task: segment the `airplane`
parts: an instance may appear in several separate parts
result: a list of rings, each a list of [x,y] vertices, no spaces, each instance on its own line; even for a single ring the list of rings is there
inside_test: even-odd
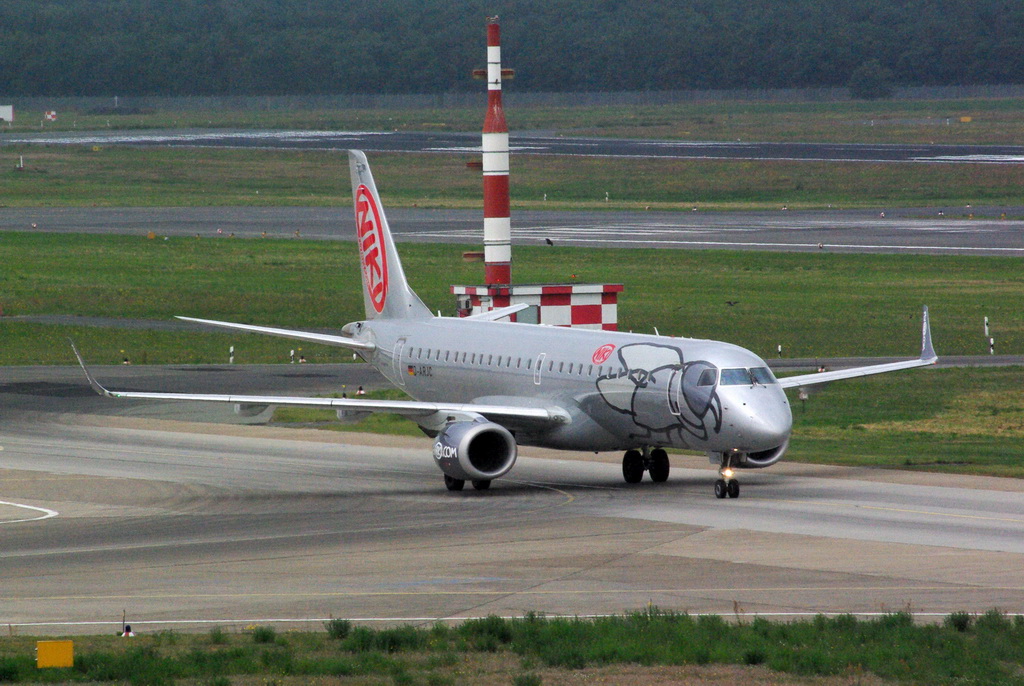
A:
[[[256,414],[270,406],[333,407],[340,419],[358,419],[374,412],[396,413],[412,419],[434,441],[433,457],[450,491],[462,491],[467,481],[480,491],[513,469],[520,445],[595,452],[623,450],[622,473],[626,483],[640,483],[646,471],[654,483],[667,481],[671,468],[666,448],[702,451],[720,468],[713,492],[718,499],[740,497],[736,469],[767,468],[781,460],[790,442],[793,415],[784,390],[936,364],[926,305],[923,310],[921,356],[905,361],[776,378],[763,359],[742,347],[719,341],[508,322],[508,316],[528,306],[520,304],[462,318],[434,316],[408,284],[365,154],[351,149],[349,157],[366,319],[346,324],[337,335],[186,317],[177,318],[210,326],[349,348],[414,400],[393,400],[109,391],[98,383],[75,347],[74,352],[93,390],[109,398],[232,402],[239,413]]]

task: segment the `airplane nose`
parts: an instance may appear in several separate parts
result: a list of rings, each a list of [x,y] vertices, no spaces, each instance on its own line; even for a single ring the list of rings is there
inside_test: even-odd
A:
[[[771,398],[758,398],[756,402],[749,402],[743,407],[742,420],[738,422],[739,436],[747,449],[751,451],[758,451],[771,449],[783,444],[789,436],[792,426],[792,417],[789,406],[784,397],[778,399],[773,393]]]

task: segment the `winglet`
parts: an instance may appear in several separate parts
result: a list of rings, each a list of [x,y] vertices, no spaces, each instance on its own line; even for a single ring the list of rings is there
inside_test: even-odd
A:
[[[937,362],[938,358],[933,348],[928,306],[926,304],[923,308],[922,341],[922,346],[921,359],[930,361],[934,363]]]
[[[112,398],[117,396],[106,389],[94,378],[88,369],[78,349],[73,340],[69,338],[68,340],[77,359],[87,378],[92,389],[99,395]]]

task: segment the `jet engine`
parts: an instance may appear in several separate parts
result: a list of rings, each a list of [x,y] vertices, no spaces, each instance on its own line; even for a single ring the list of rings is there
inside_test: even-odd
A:
[[[503,476],[513,467],[517,456],[517,445],[511,433],[501,425],[480,418],[474,421],[460,421],[449,424],[436,437],[434,447],[434,457],[442,472],[453,479],[479,481],[486,481]]]

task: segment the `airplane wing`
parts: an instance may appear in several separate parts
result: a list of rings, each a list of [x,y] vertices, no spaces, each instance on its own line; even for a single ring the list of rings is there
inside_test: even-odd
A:
[[[349,337],[295,330],[266,327],[220,321],[178,316],[176,318],[185,321],[234,330],[256,333],[336,346],[365,351],[372,351],[376,349],[376,345],[369,342],[359,341]]]
[[[348,411],[354,413],[383,412],[397,414],[412,418],[434,415],[451,415],[461,418],[482,416],[498,421],[529,421],[554,424],[565,424],[571,421],[569,414],[562,407],[531,407],[527,406],[364,399],[240,395],[224,394],[201,394],[119,391],[108,390],[98,382],[89,370],[73,341],[72,348],[92,388],[97,394],[110,398],[197,401],[229,403],[247,407],[276,405],[314,407]]]
[[[930,327],[928,309],[926,305],[923,310],[922,339],[922,350],[919,358],[904,361],[809,374],[782,378],[778,380],[782,388],[804,387],[839,380],[859,377],[937,364],[938,358],[933,348]]]

